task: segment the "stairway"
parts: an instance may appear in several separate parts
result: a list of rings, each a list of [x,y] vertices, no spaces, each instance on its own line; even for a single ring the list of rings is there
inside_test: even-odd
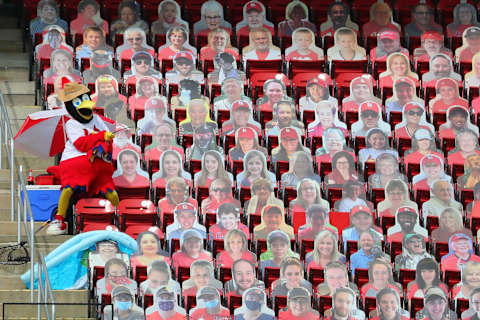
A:
[[[5,4],[0,4],[0,90],[3,94],[14,136],[17,133],[27,115],[33,112],[41,110],[41,106],[35,105],[35,81],[29,81],[29,52],[24,52],[23,35],[23,30],[18,28],[17,15],[12,5],[16,2],[11,0]],[[0,169],[0,252],[3,247],[17,243],[17,222],[11,221],[10,200],[10,171],[7,166],[6,152],[3,152],[4,169]],[[0,264],[0,300],[1,304],[16,302],[30,302],[30,291],[26,289],[25,285],[20,279],[20,275],[30,269],[30,264],[15,266],[8,266]],[[53,163],[53,159],[40,159],[23,151],[15,151],[15,163],[16,171],[21,164],[26,172],[31,168],[35,174],[45,173],[45,169]],[[2,308],[0,308],[0,317],[7,319],[37,319],[37,307],[30,305],[7,305],[5,307],[5,314],[2,314]],[[46,255],[71,236],[47,236],[43,228],[36,236],[36,243],[39,251]],[[88,290],[66,290],[54,292],[56,303],[88,303]],[[86,306],[57,306],[57,319],[85,319],[89,317]],[[36,222],[36,228],[40,227],[42,222]],[[37,301],[36,293],[33,301]],[[21,239],[26,240],[24,234]],[[46,317],[43,313],[40,317]]]

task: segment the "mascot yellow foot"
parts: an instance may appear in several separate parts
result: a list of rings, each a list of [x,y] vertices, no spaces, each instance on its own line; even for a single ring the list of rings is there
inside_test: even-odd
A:
[[[58,210],[54,221],[51,222],[47,230],[47,235],[61,235],[66,233],[66,225],[64,221],[66,216],[70,201],[71,198],[74,193],[73,188],[67,187],[63,189],[59,199]]]

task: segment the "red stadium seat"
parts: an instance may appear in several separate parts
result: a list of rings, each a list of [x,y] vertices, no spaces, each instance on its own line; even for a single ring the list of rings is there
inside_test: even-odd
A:
[[[160,218],[156,207],[150,200],[142,199],[124,199],[118,205],[117,210],[120,220],[121,231],[125,232],[135,238],[140,232],[145,231],[148,227],[156,225],[159,226]]]
[[[115,224],[115,208],[108,200],[96,198],[86,198],[84,199],[80,199],[74,207],[74,217],[76,217],[77,226],[76,231],[79,232],[84,232],[88,231],[105,229],[106,226]]]

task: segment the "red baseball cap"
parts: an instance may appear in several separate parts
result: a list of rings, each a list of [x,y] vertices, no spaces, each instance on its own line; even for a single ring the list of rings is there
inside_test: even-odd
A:
[[[174,57],[174,61],[175,60],[182,58],[186,59],[193,62],[193,58],[191,54],[187,52],[183,51],[178,52]]]
[[[440,78],[436,83],[436,87],[437,89],[444,86],[448,86],[450,87],[457,88],[458,87],[456,81],[450,78]]]
[[[159,108],[165,109],[165,106],[161,98],[157,96],[156,96],[149,98],[145,104],[145,109],[161,109]]]
[[[379,113],[379,106],[377,103],[368,101],[363,103],[360,106],[360,112],[368,111],[372,111],[378,113]]]
[[[351,82],[351,85],[354,86],[360,84],[365,84],[371,86],[373,85],[373,83],[372,79],[370,75],[362,75],[362,76],[354,78]]]
[[[289,138],[292,139],[298,139],[298,135],[295,129],[290,127],[289,127],[281,129],[281,133],[280,138],[283,139]]]
[[[386,39],[395,40],[399,38],[399,37],[398,33],[392,30],[387,30],[380,32],[379,39],[382,40]]]
[[[306,86],[309,87],[309,86],[315,84],[324,87],[324,88],[328,87],[328,86],[327,82],[323,79],[317,77],[309,80],[308,79]]]
[[[437,156],[431,155],[426,155],[428,156],[424,156],[421,161],[422,162],[422,166],[428,164],[432,163],[441,166],[442,164],[442,163],[441,159]]]
[[[255,133],[253,129],[248,127],[242,127],[237,130],[238,134],[237,135],[238,139],[243,139],[241,138],[250,139],[254,139],[255,137]]]
[[[421,38],[423,40],[430,39],[439,41],[443,41],[443,36],[439,33],[435,31],[428,31],[423,34]]]
[[[469,241],[473,240],[467,235],[462,233],[457,233],[453,235],[452,235],[450,239],[451,242],[456,241],[463,239],[465,239]]]
[[[252,10],[255,10],[261,13],[263,13],[263,9],[261,5],[261,4],[256,1],[251,1],[246,4],[246,12],[248,12]]]
[[[411,103],[407,103],[404,107],[404,112],[408,112],[408,111],[416,109],[420,109],[423,110],[423,107],[420,105],[416,103],[410,102]]]
[[[249,102],[247,102],[243,100],[236,100],[232,105],[232,111],[235,111],[239,109],[248,109],[246,110],[250,111],[250,107],[248,103]]]
[[[366,213],[370,215],[371,215],[371,210],[366,206],[359,205],[354,207],[353,207],[351,211],[351,215],[352,217],[359,213]]]
[[[186,211],[187,212],[191,212],[196,213],[195,207],[192,204],[188,203],[179,203],[175,208],[175,212],[177,213]]]
[[[418,214],[415,209],[410,207],[404,206],[405,207],[401,207],[397,210],[397,214],[402,214],[400,213],[407,214],[411,214],[418,215]]]

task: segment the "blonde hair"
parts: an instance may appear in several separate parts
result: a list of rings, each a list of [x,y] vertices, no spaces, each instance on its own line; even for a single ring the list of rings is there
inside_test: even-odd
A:
[[[332,232],[329,230],[324,230],[317,234],[314,241],[313,260],[317,263],[319,263],[320,259],[320,255],[319,250],[320,241],[325,238],[328,237],[333,240],[333,248],[332,252],[330,256],[331,260],[331,262],[336,261],[338,261],[340,257],[340,252],[339,254],[337,243],[338,245],[338,239],[336,235]]]

